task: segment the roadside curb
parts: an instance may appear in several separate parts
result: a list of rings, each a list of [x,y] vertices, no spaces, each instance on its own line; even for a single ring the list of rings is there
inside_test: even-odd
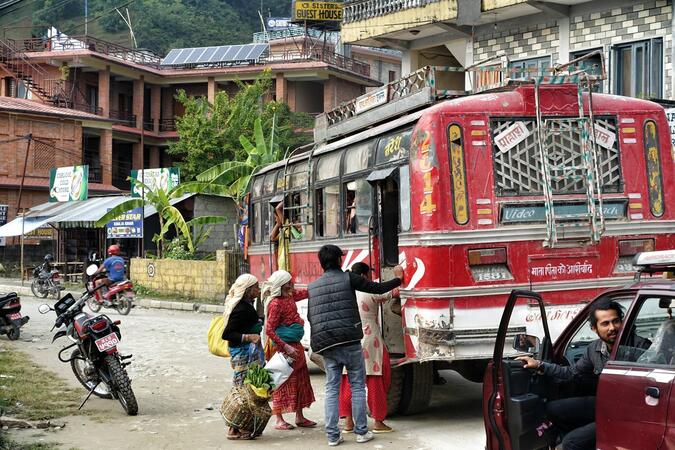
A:
[[[215,313],[222,314],[224,310],[224,305],[206,304],[155,299],[149,298],[141,298],[137,297],[134,302],[137,307],[151,309],[165,309],[179,311],[206,313]],[[40,300],[38,297],[34,297],[29,286],[21,286],[0,284],[0,292],[3,293],[15,292],[21,296],[29,296]],[[80,292],[66,290],[62,293],[70,293],[77,297],[82,293]],[[46,301],[51,299],[43,299]]]

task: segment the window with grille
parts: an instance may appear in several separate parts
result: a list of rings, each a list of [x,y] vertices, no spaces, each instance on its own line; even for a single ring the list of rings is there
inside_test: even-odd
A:
[[[492,120],[495,192],[497,196],[522,196],[541,195],[543,191],[543,170],[539,150],[537,146],[536,120],[531,119],[519,119],[510,118]],[[557,133],[549,133],[543,144],[551,166],[577,167],[582,165],[581,136],[574,122],[570,121],[567,127],[563,121]],[[596,144],[598,168],[602,193],[614,193],[623,191],[619,143],[618,137],[610,149]],[[581,194],[586,192],[583,170],[580,169],[566,177],[552,177],[551,186],[554,194]],[[528,136],[507,151],[503,151],[494,143],[495,137],[517,122],[523,122],[529,132]],[[595,118],[595,124],[618,136],[618,132],[615,117]]]

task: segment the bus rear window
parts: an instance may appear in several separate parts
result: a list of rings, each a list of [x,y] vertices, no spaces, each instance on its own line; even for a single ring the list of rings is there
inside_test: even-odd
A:
[[[467,223],[469,218],[468,213],[468,195],[466,187],[466,173],[464,157],[464,150],[461,127],[456,124],[451,124],[448,129],[450,170],[451,175],[453,202],[453,213],[455,221],[462,226]]]
[[[663,194],[660,155],[659,139],[656,122],[649,120],[645,122],[644,131],[644,141],[648,189],[648,195],[651,213],[656,217],[662,216],[664,212]]]

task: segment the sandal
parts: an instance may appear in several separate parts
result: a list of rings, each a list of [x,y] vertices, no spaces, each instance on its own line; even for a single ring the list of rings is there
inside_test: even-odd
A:
[[[248,434],[239,434],[235,435],[228,435],[227,438],[229,440],[250,440],[255,439],[255,436]]]
[[[317,423],[308,419],[304,418],[306,419],[302,422],[296,422],[296,426],[298,427],[305,428],[312,428],[316,427]]]
[[[277,430],[283,430],[281,431],[289,430],[293,430],[295,427],[292,425],[286,422],[283,422],[285,423],[275,425],[274,429]]]

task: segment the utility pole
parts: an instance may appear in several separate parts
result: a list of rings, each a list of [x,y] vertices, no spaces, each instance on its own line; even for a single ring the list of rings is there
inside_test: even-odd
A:
[[[88,36],[88,0],[84,0],[84,6],[85,26],[85,31],[84,29],[85,36]]]
[[[32,133],[24,137],[28,139],[25,156],[24,163],[22,178],[19,193],[17,205],[17,209],[16,216],[18,217],[19,213],[21,209],[21,204],[23,188],[24,184],[27,165],[28,156],[32,139]],[[25,211],[22,215],[22,230],[20,244],[20,261],[21,281],[22,287],[24,284],[24,233],[25,215]]]

